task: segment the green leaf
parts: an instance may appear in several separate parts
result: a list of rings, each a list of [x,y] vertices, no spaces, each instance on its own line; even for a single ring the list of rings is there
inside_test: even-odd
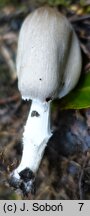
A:
[[[90,107],[90,72],[89,72],[86,74],[81,76],[80,80],[76,88],[66,96],[62,99],[60,101],[60,105],[61,109],[81,109]]]

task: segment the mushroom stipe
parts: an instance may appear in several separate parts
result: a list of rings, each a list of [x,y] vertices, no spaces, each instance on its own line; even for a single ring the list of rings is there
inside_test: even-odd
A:
[[[16,66],[17,70],[18,83],[18,87],[22,97],[25,100],[32,100],[32,102],[28,117],[24,129],[22,145],[23,143],[23,149],[21,161],[18,167],[11,174],[11,178],[16,181],[24,194],[34,190],[33,184],[35,183],[35,178],[32,178],[26,182],[27,176],[30,176],[30,170],[35,176],[38,169],[48,142],[48,141],[52,135],[50,125],[50,109],[51,101],[57,98],[62,98],[67,94],[74,88],[78,81],[81,73],[82,61],[81,52],[79,42],[75,32],[74,32],[73,28],[65,16],[64,16],[54,8],[48,7],[45,6],[37,9],[33,12],[28,15],[22,25],[19,36],[18,45]]]

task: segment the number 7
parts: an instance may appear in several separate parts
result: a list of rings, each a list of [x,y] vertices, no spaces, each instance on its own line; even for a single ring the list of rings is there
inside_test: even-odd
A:
[[[82,205],[83,207],[84,203],[78,203],[80,206],[79,212],[80,211],[82,210]]]

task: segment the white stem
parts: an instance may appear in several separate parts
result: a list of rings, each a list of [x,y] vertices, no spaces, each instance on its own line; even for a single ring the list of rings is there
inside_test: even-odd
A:
[[[32,103],[27,121],[26,123],[24,132],[23,137],[23,153],[20,165],[19,166],[15,171],[14,175],[17,177],[17,174],[27,167],[31,169],[35,173],[38,169],[42,158],[44,153],[44,151],[48,141],[52,134],[51,135],[50,126],[50,103],[43,103],[39,101],[32,101]],[[35,115],[36,113],[36,117]]]

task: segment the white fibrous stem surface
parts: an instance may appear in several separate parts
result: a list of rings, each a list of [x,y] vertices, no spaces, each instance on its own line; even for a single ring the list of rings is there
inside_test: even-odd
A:
[[[23,152],[21,162],[19,166],[14,172],[14,176],[17,178],[19,178],[19,172],[26,168],[30,168],[34,173],[38,170],[40,163],[44,153],[44,151],[48,141],[52,134],[50,128],[50,102],[46,103],[48,102],[43,103],[39,101],[33,100],[31,106],[28,118],[26,124],[24,128],[23,139]]]

